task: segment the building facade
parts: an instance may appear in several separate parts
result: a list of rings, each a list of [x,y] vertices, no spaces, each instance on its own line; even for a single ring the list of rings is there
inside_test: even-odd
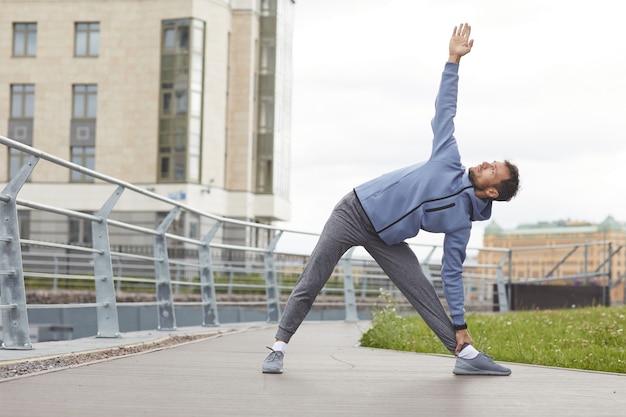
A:
[[[610,216],[597,225],[587,222],[559,221],[524,225],[506,231],[493,221],[485,230],[483,240],[483,248],[493,247],[513,249],[511,260],[511,282],[542,281],[565,285],[607,285],[606,275],[610,275],[610,281],[614,285],[611,294],[611,301],[624,302],[624,281],[626,277],[626,226]],[[479,264],[498,264],[502,259],[502,252],[480,250],[478,257]],[[596,276],[592,276],[596,272],[601,272]]]
[[[290,124],[291,98],[291,59],[294,0],[42,0],[36,1],[0,0],[0,57],[0,132],[12,139],[109,176],[123,180],[213,214],[265,224],[289,219]],[[65,171],[53,166],[39,166],[20,194],[25,199],[36,196],[38,201],[92,214],[103,202],[93,198],[102,184],[79,171]],[[90,242],[90,227],[79,220],[60,222],[46,215],[20,210],[22,237],[73,243]],[[114,213],[118,218],[153,225],[165,215],[155,207],[121,207]],[[6,183],[19,170],[28,155],[0,146],[1,183]],[[254,236],[244,228],[226,227],[222,232],[221,241],[253,244],[264,237]],[[176,221],[190,237],[196,237],[203,225],[188,217]]]

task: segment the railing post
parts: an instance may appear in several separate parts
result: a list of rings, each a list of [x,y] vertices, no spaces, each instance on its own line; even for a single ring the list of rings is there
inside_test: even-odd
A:
[[[264,254],[265,275],[266,285],[267,311],[267,322],[279,322],[281,314],[280,307],[280,292],[277,285],[275,266],[274,253],[275,248],[283,232],[282,230],[279,230],[269,244]]]
[[[210,243],[221,226],[221,221],[217,221],[203,239],[205,246],[199,248],[199,256],[200,272],[203,316],[202,321],[202,326],[218,326],[219,324],[216,296],[214,281],[214,272],[212,267]]]
[[[115,290],[108,225],[106,220],[125,189],[119,186],[100,209],[96,215],[100,217],[100,221],[92,221],[93,248],[99,252],[93,254],[96,297],[97,309],[97,337],[108,338],[120,337],[118,315]]]
[[[53,286],[53,290],[55,293],[58,289],[58,285],[59,265],[59,260],[57,255],[54,255],[53,259],[54,265],[54,271]]]
[[[611,306],[612,303],[610,289],[611,289],[612,269],[612,261],[608,258],[607,269],[607,284],[603,292],[603,304],[606,306]],[[607,258],[611,257],[612,249],[612,243],[608,241],[608,253]]]
[[[354,280],[352,272],[352,261],[351,257],[355,248],[351,247],[341,259],[342,267],[344,274],[344,299],[346,315],[345,321],[350,322],[354,322],[358,321],[358,317],[355,294]]]
[[[229,262],[228,265],[229,265],[228,270],[228,286],[227,293],[229,296],[232,295],[234,280],[233,262]]]
[[[116,264],[117,276],[121,278],[123,276],[123,272],[121,260],[118,258],[116,258]],[[117,283],[116,287],[117,291],[121,291],[122,287],[121,286],[122,281],[121,279],[117,281]]]
[[[434,284],[434,281],[431,270],[431,259],[437,248],[436,244],[431,249],[427,256],[425,257],[421,263],[422,265],[422,271],[427,278],[431,283],[432,284]]]
[[[155,280],[158,314],[157,330],[176,330],[175,310],[174,310],[169,261],[167,250],[166,236],[165,235],[167,230],[178,214],[180,208],[177,206],[170,211],[166,217],[157,228],[158,235],[154,239],[155,275]]]
[[[583,275],[585,278],[585,285],[589,285],[589,245],[585,243],[586,244],[582,247],[584,248],[583,255]]]
[[[32,345],[30,341],[28,317],[27,312],[24,277],[19,230],[16,199],[18,193],[31,174],[40,157],[31,156],[7,185],[1,194],[0,205],[0,311],[2,319],[3,340],[2,348],[7,349],[23,350],[32,349]]]
[[[361,286],[361,296],[362,298],[366,298],[367,296],[367,290],[369,283],[369,278],[367,273],[366,272],[363,276]],[[364,264],[363,267],[364,268],[365,268]]]
[[[505,277],[503,271],[503,267],[506,262],[509,261],[509,271],[511,266],[510,259],[511,253],[509,250],[498,264],[496,271],[496,282],[500,312],[509,312],[509,304],[508,297],[506,289],[506,282]]]

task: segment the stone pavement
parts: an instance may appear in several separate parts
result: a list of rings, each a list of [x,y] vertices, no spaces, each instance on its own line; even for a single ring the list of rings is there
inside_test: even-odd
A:
[[[305,322],[291,341],[285,360],[285,372],[280,375],[261,374],[261,363],[269,351],[264,347],[272,343],[276,326],[263,323],[225,325],[218,328],[182,328],[170,333],[176,335],[216,332],[212,337],[164,349],[21,377],[0,380],[0,415],[14,417],[65,416],[296,416],[551,416],[626,416],[626,375],[511,364],[512,375],[507,377],[480,377],[454,376],[451,371],[454,365],[453,356],[409,353],[359,347],[358,341],[369,322],[350,323],[341,321]],[[150,342],[168,336],[165,332],[151,331],[124,334],[120,339],[85,338],[66,342],[38,342],[31,351],[0,350],[0,366],[9,362],[98,350],[107,347]]]

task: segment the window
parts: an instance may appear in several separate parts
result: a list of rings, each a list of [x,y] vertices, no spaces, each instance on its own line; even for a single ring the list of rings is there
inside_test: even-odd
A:
[[[276,13],[277,7],[277,1],[275,0],[262,0],[261,3],[261,10],[263,14],[267,14]]]
[[[69,243],[73,245],[82,246],[92,246],[93,242],[92,233],[91,221],[86,219],[71,218],[69,221],[69,229],[68,233],[69,239]],[[94,214],[92,213],[85,213],[88,214]]]
[[[73,118],[76,119],[96,118],[97,110],[97,85],[89,84],[78,84],[73,86]]]
[[[18,223],[20,238],[25,239],[30,239],[31,233],[30,229],[31,221],[31,210],[17,210],[18,218]],[[24,245],[23,250],[29,247],[29,245]]]
[[[97,108],[97,85],[91,84],[78,84],[73,86],[73,109],[71,125],[71,136],[70,140],[71,146],[70,153],[72,162],[89,169],[95,170],[95,140]],[[78,171],[72,171],[70,178],[71,182],[92,182],[95,180],[91,176]]]
[[[100,33],[100,23],[96,22],[89,23],[75,23],[75,56],[80,57],[94,57],[99,55]]]
[[[25,163],[29,155],[14,148],[9,148],[9,178],[13,179],[20,169]]]
[[[163,83],[161,88],[162,94],[162,116],[166,117],[178,115],[186,115],[188,106],[188,93],[186,84],[176,85],[169,83]]]
[[[92,170],[95,170],[95,146],[71,146],[71,162]],[[71,182],[92,182],[95,180],[91,176],[78,171],[71,170]]]
[[[36,56],[37,48],[37,23],[14,23],[13,28],[13,57],[32,57]]]
[[[16,84],[11,86],[9,130],[9,137],[12,139],[27,145],[32,146],[34,107],[34,100],[35,86],[32,84]],[[8,165],[9,173],[9,178],[13,178],[25,163],[29,155],[13,148],[9,148],[9,161]]]
[[[32,119],[34,115],[34,94],[35,88],[33,84],[16,84],[11,86],[11,119]]]
[[[163,49],[164,53],[173,53],[175,54],[183,52],[188,52],[189,48],[189,19],[182,19],[177,21],[169,21],[164,23],[163,38]]]
[[[159,128],[158,181],[163,182],[196,182],[200,181],[201,161],[200,155],[201,151],[200,139],[202,131],[202,110],[204,59],[204,45],[205,27],[203,22],[193,19],[163,20],[162,27],[161,70]]]

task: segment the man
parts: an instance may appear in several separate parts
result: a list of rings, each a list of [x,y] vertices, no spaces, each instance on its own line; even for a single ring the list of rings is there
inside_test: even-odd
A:
[[[509,162],[484,162],[466,171],[462,165],[455,137],[453,120],[456,113],[458,82],[458,70],[461,58],[472,50],[473,42],[470,38],[471,28],[467,23],[454,28],[449,44],[449,58],[445,65],[435,106],[435,116],[431,122],[434,136],[431,156],[428,161],[391,172],[358,186],[341,200],[330,215],[310,258],[285,307],[271,352],[262,364],[263,373],[282,373],[284,356],[287,344],[308,313],[317,295],[329,278],[341,257],[351,246],[363,246],[389,277],[452,354],[458,355],[453,373],[459,375],[509,375],[511,370],[492,361],[490,357],[475,349],[465,321],[464,297],[462,273],[472,222],[489,219],[493,201],[509,201],[517,192],[519,184],[518,168]],[[422,271],[416,256],[404,240],[417,235],[420,230],[445,234],[441,273],[450,316],[446,312],[434,289]]]

